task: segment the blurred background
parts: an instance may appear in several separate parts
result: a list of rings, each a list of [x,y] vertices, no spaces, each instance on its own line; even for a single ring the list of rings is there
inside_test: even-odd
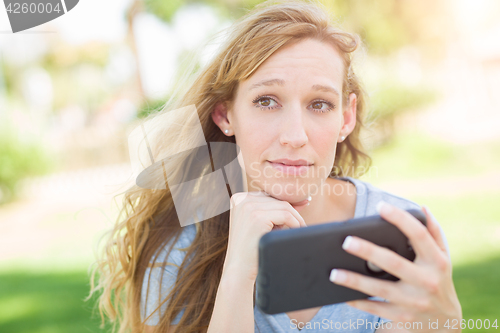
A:
[[[115,222],[122,194],[133,180],[128,154],[127,135],[143,117],[160,109],[175,87],[176,79],[186,71],[186,60],[198,53],[196,68],[203,66],[217,48],[217,43],[203,45],[207,40],[261,1],[253,0],[85,0],[69,13],[53,21],[20,33],[11,34],[6,11],[0,10],[0,332],[108,332],[110,327],[99,328],[100,320],[93,301],[83,302],[89,291],[89,272],[98,240]],[[385,190],[428,206],[442,226],[448,238],[454,269],[454,279],[465,319],[500,319],[500,169],[500,2],[493,0],[354,0],[322,0],[345,29],[358,33],[366,44],[366,53],[360,53],[356,67],[370,94],[372,127],[363,134],[373,158],[373,167],[360,178]]]

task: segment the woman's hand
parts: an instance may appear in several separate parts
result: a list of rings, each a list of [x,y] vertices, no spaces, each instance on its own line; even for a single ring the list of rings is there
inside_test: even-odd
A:
[[[258,271],[258,243],[261,236],[270,231],[276,226],[279,228],[297,228],[306,226],[305,221],[298,212],[299,209],[306,206],[308,201],[301,202],[294,206],[287,202],[276,199],[264,192],[242,192],[234,194],[231,198],[231,204],[229,234],[228,245],[224,266],[223,274],[228,271],[235,272],[239,275],[249,279],[255,281]]]
[[[335,283],[357,290],[372,296],[379,296],[389,302],[382,302],[371,300],[359,300],[348,302],[347,304],[364,311],[392,320],[394,329],[398,322],[402,323],[399,328],[404,328],[412,332],[428,332],[446,331],[457,321],[456,329],[449,331],[460,332],[460,323],[462,316],[461,307],[452,280],[452,265],[437,223],[431,213],[424,206],[424,212],[427,219],[427,228],[409,213],[391,205],[385,203],[380,206],[379,213],[387,221],[398,227],[409,239],[416,254],[416,258],[413,262],[389,250],[357,237],[352,237],[350,242],[344,243],[343,247],[349,253],[371,262],[384,270],[401,279],[396,282],[373,278],[349,271],[339,269],[335,275]],[[438,327],[429,327],[429,323],[434,323],[438,321]],[[448,322],[449,328],[443,327]],[[403,323],[410,323],[405,327]],[[422,324],[419,328],[418,322]]]

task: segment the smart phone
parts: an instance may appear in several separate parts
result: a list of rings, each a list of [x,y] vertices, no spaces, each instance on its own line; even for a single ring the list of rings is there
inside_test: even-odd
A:
[[[277,230],[267,233],[260,238],[258,258],[259,268],[256,283],[257,290],[256,297],[256,303],[264,313],[271,314],[298,310],[371,297],[367,294],[330,282],[329,277],[332,268],[340,268],[356,272],[376,278],[397,281],[398,278],[382,270],[375,265],[348,253],[342,249],[342,244],[347,236],[352,235],[365,239],[373,243],[387,248],[412,261],[415,259],[415,254],[407,238],[396,226],[382,219],[380,215],[374,215],[349,220],[342,222],[333,222],[300,228]],[[408,212],[427,227],[427,223],[424,212],[417,209],[409,209]]]

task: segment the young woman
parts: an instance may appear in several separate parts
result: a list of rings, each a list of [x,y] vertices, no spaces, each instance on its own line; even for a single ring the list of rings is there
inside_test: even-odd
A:
[[[233,193],[230,199],[230,210],[202,222],[180,226],[170,190],[151,190],[134,187],[127,191],[124,210],[126,216],[111,232],[104,256],[99,262],[100,282],[93,290],[103,289],[99,306],[119,327],[119,332],[291,332],[300,329],[309,332],[346,331],[378,332],[389,331],[442,331],[446,321],[461,320],[461,308],[451,279],[451,265],[445,239],[435,219],[424,209],[428,222],[428,229],[403,210],[421,207],[413,202],[384,191],[356,178],[356,170],[370,165],[370,159],[363,150],[359,135],[366,115],[365,94],[352,68],[352,55],[359,45],[358,37],[334,27],[323,9],[315,3],[287,1],[281,3],[262,3],[233,25],[227,40],[213,60],[199,73],[187,92],[169,107],[173,109],[195,104],[206,142],[229,142],[237,144],[243,157],[240,162],[246,173],[247,192]],[[265,315],[254,305],[258,242],[261,236],[278,228],[300,228],[327,222],[378,214],[395,225],[408,237],[417,254],[416,260],[411,262],[390,251],[353,236],[344,245],[345,250],[374,264],[400,278],[398,282],[384,281],[341,270],[333,270],[330,281],[370,294],[374,298],[272,315]],[[166,131],[156,137],[157,149],[165,149],[188,141],[190,131],[186,130],[175,134]],[[437,320],[440,327],[428,327]],[[394,325],[380,325],[391,320]]]

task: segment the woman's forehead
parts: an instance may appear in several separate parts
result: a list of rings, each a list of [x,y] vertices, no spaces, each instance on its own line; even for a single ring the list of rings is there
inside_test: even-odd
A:
[[[240,82],[242,88],[249,92],[264,86],[273,86],[284,87],[291,84],[305,84],[315,86],[319,89],[327,87],[339,93],[342,87],[344,68],[343,61],[338,52],[332,45],[314,40],[306,40],[284,47],[278,50],[262,63],[256,71],[246,80]]]

